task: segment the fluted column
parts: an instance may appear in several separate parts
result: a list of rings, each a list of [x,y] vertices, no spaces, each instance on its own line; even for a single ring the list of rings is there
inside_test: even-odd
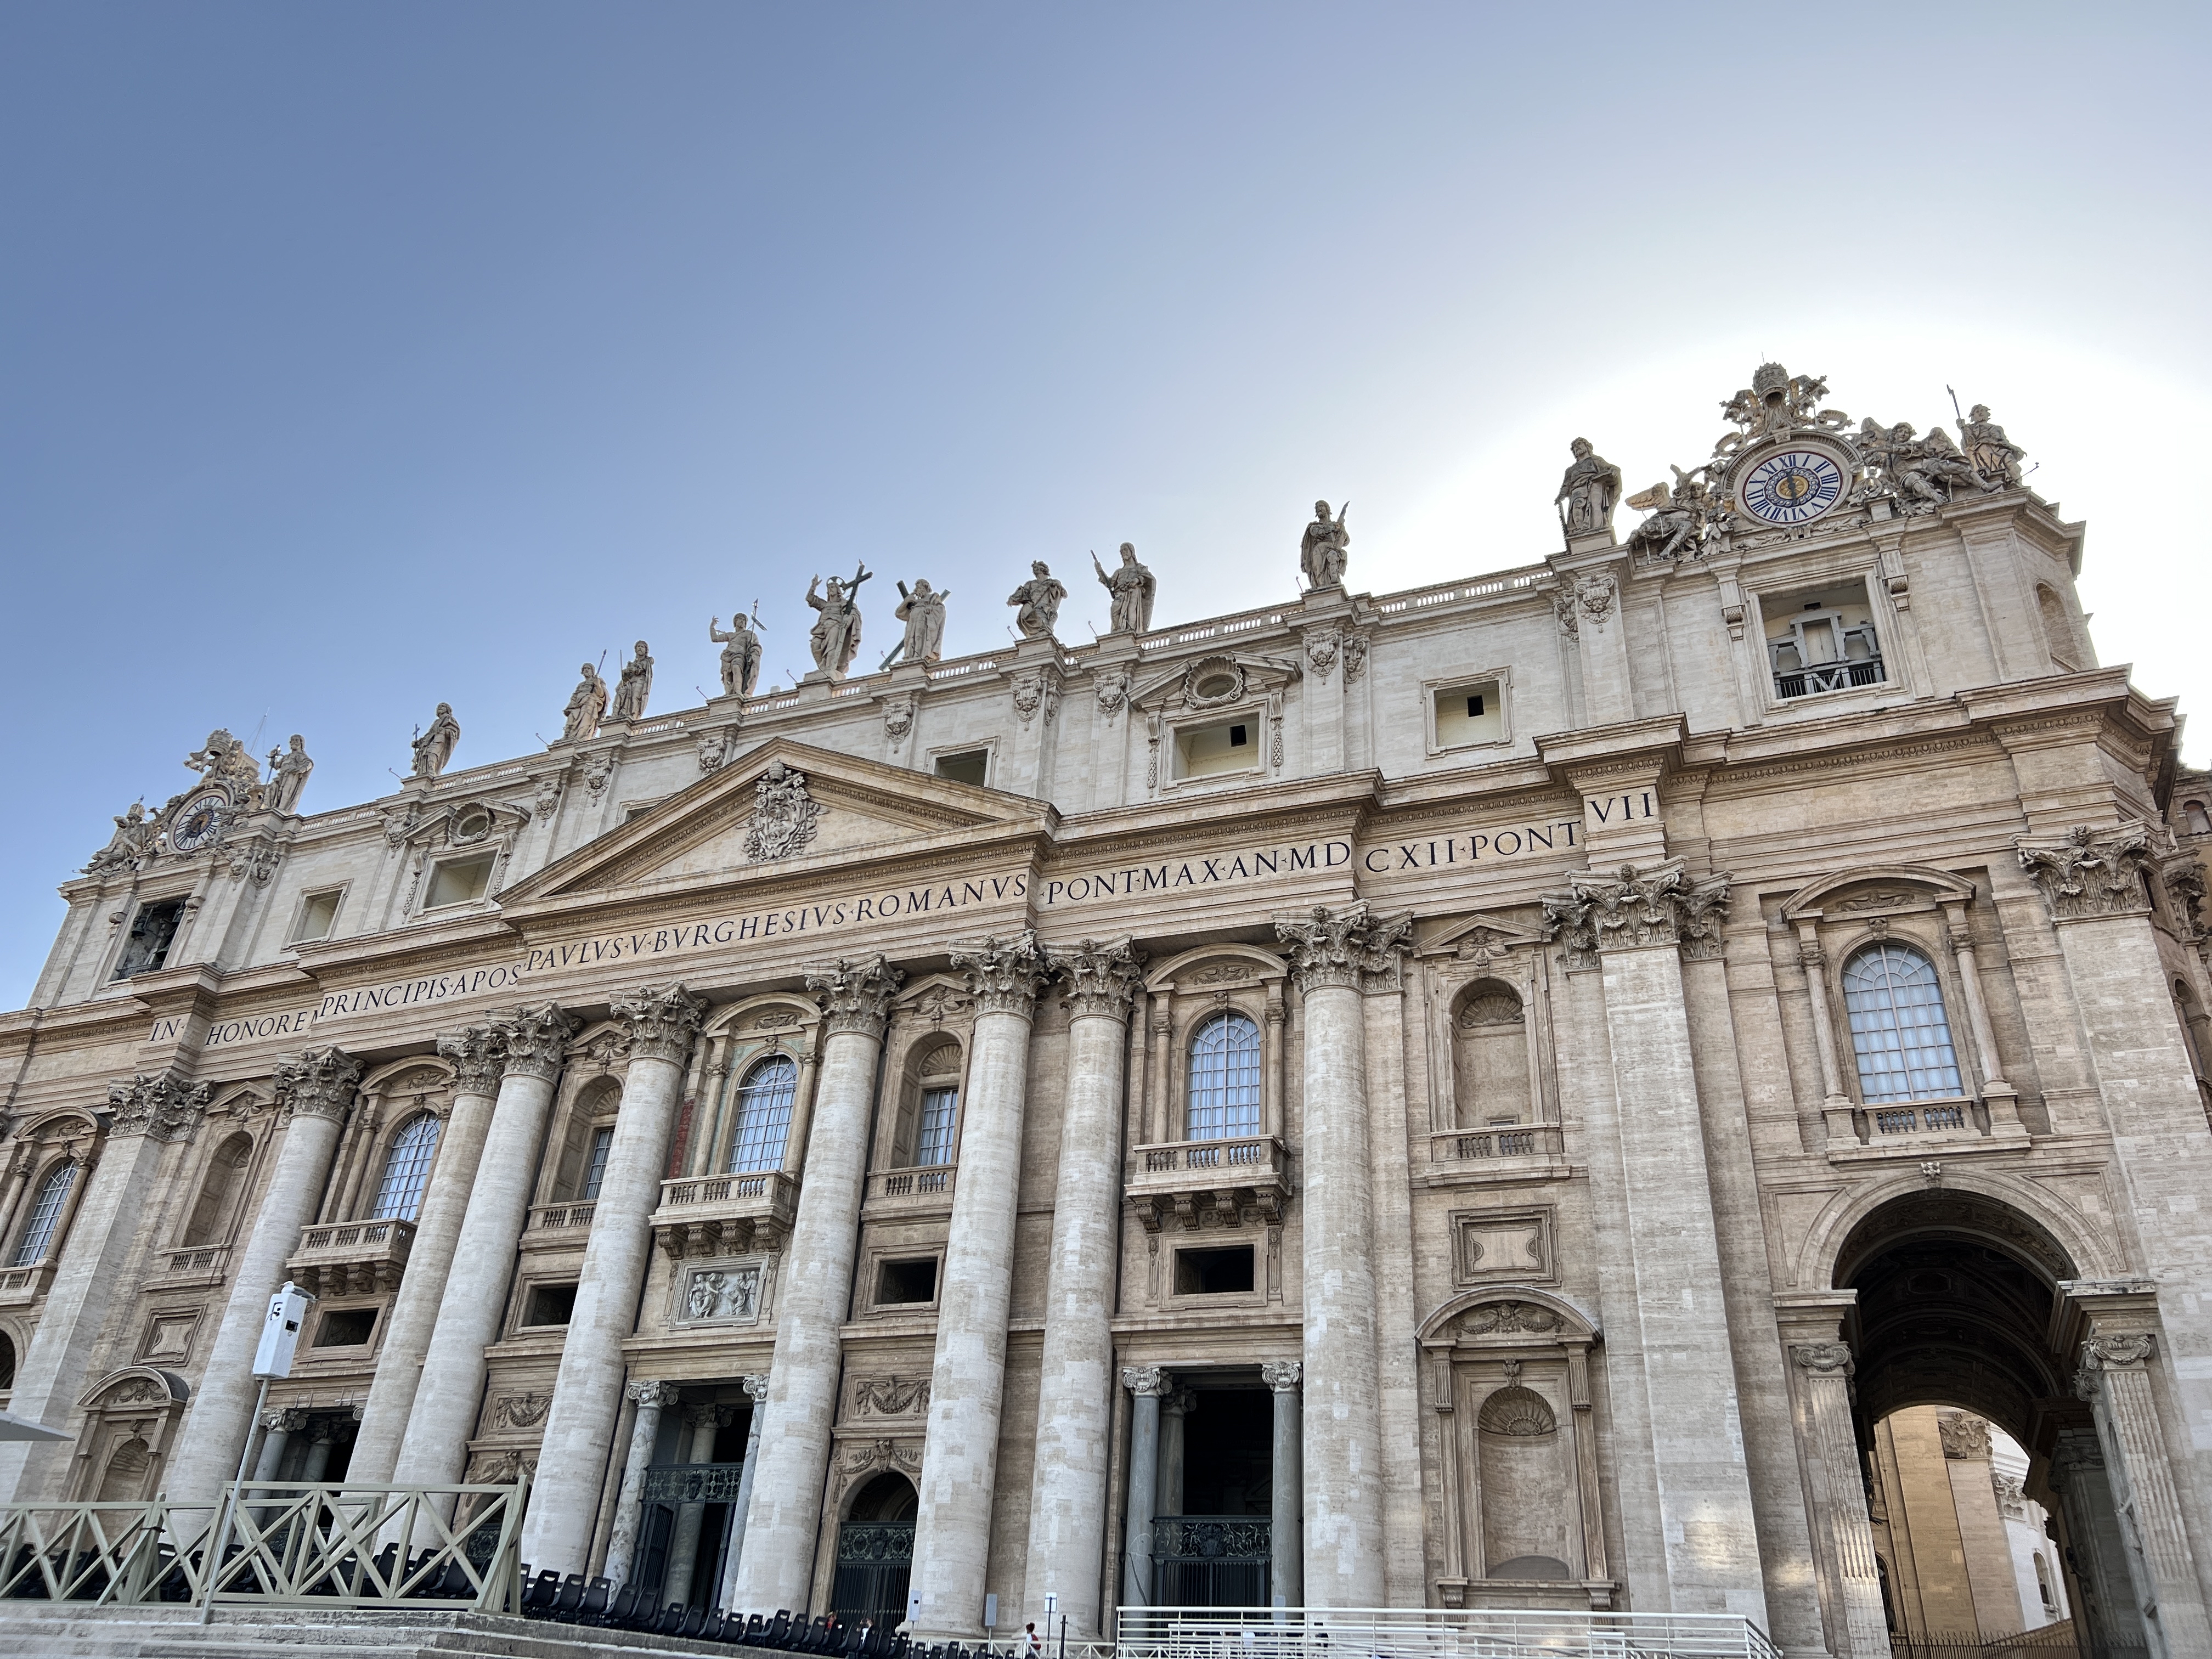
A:
[[[2075,1393],[2091,1404],[2106,1453],[2116,1504],[2130,1547],[2125,1553],[2152,1654],[2169,1659],[2212,1653],[2212,1620],[2209,1620],[2154,1402],[2147,1364],[2157,1351],[2157,1337],[2147,1330],[2093,1336],[2082,1344]],[[2099,1326],[2136,1322],[2097,1320]]]
[[[1048,1282],[1024,1608],[1035,1613],[1053,1593],[1073,1638],[1088,1641],[1102,1632],[1099,1597],[1107,1512],[1110,1419],[1114,1385],[1111,1321],[1116,1279],[1121,1165],[1119,1134],[1132,1000],[1139,981],[1140,962],[1127,939],[1103,946],[1090,941],[1052,957],[1053,968],[1068,981],[1073,1012]]]
[[[1816,1488],[1815,1516],[1828,1531],[1844,1626],[1844,1644],[1840,1652],[1849,1659],[1889,1659],[1891,1647],[1850,1400],[1850,1348],[1840,1341],[1802,1343],[1792,1347]]]
[[[110,1085],[108,1134],[104,1153],[93,1169],[78,1172],[67,1230],[55,1234],[59,1257],[38,1324],[19,1362],[9,1411],[18,1417],[58,1429],[88,1383],[93,1349],[105,1329],[123,1284],[127,1259],[168,1143],[192,1138],[210,1091],[206,1085],[190,1088],[171,1075],[159,1073]],[[70,1454],[66,1444],[0,1442],[0,1497],[26,1500],[51,1494],[40,1489],[58,1478]]]
[[[1273,1407],[1271,1471],[1271,1537],[1270,1598],[1273,1605],[1287,1607],[1303,1606],[1302,1565],[1300,1387],[1302,1367],[1298,1361],[1263,1363],[1261,1369],[1263,1382],[1272,1392]]]
[[[2063,1508],[2070,1564],[2075,1575],[2071,1608],[2085,1652],[2101,1656],[2115,1650],[2145,1649],[2147,1639],[2098,1431],[2094,1420],[2060,1428],[2055,1439],[2048,1479]]]
[[[454,1067],[454,1095],[420,1208],[406,1267],[392,1304],[348,1470],[349,1479],[367,1483],[386,1482],[396,1467],[494,1112],[504,1060],[503,1034],[488,1024],[438,1039],[437,1050]]]
[[[320,1200],[345,1117],[355,1099],[362,1064],[334,1047],[310,1050],[276,1071],[276,1091],[289,1121],[247,1244],[234,1256],[233,1285],[201,1381],[183,1421],[178,1449],[167,1472],[167,1492],[173,1503],[215,1506],[224,1485],[234,1479],[251,1425],[258,1386],[251,1371],[270,1297],[283,1281],[283,1271]]]
[[[662,1602],[690,1602],[703,1526],[705,1504],[702,1501],[679,1503],[669,1549],[669,1566],[662,1594]],[[684,1419],[690,1439],[681,1461],[694,1464],[713,1462],[718,1431],[732,1419],[734,1408],[710,1404],[686,1409]]]
[[[750,1503],[760,1457],[769,1378],[766,1374],[747,1374],[740,1379],[750,1406],[748,1435],[721,1579],[717,1605],[733,1608],[739,1564],[741,1560]]]
[[[968,1638],[981,1633],[1004,1380],[1029,1045],[1035,996],[1048,967],[1032,932],[952,949],[951,965],[965,973],[977,1010],[960,1132],[957,1175],[942,1279],[930,1407],[924,1447],[910,1593],[921,1596],[915,1636]]]
[[[1388,972],[1410,928],[1410,917],[1379,919],[1359,904],[1276,920],[1303,1001],[1304,1191],[1304,1572],[1306,1605],[1317,1607],[1374,1607],[1384,1604],[1382,1465],[1369,1112],[1361,988],[1364,975]]]
[[[477,1428],[486,1371],[485,1348],[498,1337],[544,1140],[553,1095],[577,1022],[550,1002],[523,1008],[497,1024],[505,1066],[407,1418],[407,1431],[397,1455],[392,1478],[397,1484],[441,1485],[459,1482],[466,1470],[468,1441]]]
[[[765,1405],[756,1408],[765,1426],[744,1525],[746,1543],[729,1602],[734,1610],[765,1613],[807,1607],[842,1361],[840,1329],[848,1315],[877,1067],[891,1000],[903,977],[879,956],[810,970],[805,982],[826,1009],[821,1071],[805,1145],[804,1174],[781,1287],[777,1328]]]
[[[585,1571],[616,1424],[625,1368],[621,1346],[632,1332],[651,1247],[650,1217],[657,1207],[686,1062],[707,1007],[679,983],[615,1000],[612,1012],[628,1028],[629,1060],[543,1440],[537,1492],[526,1522],[523,1553],[535,1565],[568,1573]]]
[[[630,1443],[602,1574],[618,1587],[627,1582],[634,1560],[642,1520],[642,1487],[658,1438],[664,1407],[675,1402],[679,1393],[675,1385],[659,1382],[629,1383],[629,1395],[635,1407]]]
[[[1173,1383],[1159,1366],[1124,1366],[1121,1372],[1121,1382],[1133,1395],[1121,1595],[1122,1606],[1140,1607],[1153,1604],[1152,1527],[1157,1510],[1160,1402]]]

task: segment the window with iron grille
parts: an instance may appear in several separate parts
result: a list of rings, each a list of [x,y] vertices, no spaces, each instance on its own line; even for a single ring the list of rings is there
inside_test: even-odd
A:
[[[1193,1140],[1229,1139],[1258,1134],[1260,1128],[1260,1034],[1256,1024],[1244,1014],[1231,1012],[1218,1014],[1206,1020],[1194,1036],[1190,1053],[1186,1139]]]
[[[64,1163],[52,1172],[42,1185],[25,1231],[9,1265],[13,1267],[31,1267],[43,1261],[52,1243],[76,1172],[75,1164]]]
[[[439,1137],[441,1123],[435,1116],[424,1112],[405,1125],[392,1143],[372,1213],[374,1218],[397,1218],[412,1222],[416,1218]]]
[[[1907,945],[1887,941],[1863,947],[1848,960],[1842,973],[1844,998],[1863,1100],[1867,1103],[1960,1097],[1963,1091],[1936,971],[1929,958]]]
[[[781,1166],[798,1079],[797,1064],[787,1055],[775,1054],[763,1060],[748,1072],[739,1090],[736,1126],[728,1168],[730,1173],[778,1170]]]

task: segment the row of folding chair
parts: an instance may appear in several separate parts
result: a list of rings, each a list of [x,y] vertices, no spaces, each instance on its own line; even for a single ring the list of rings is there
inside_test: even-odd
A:
[[[610,1580],[545,1571],[532,1578],[526,1566],[523,1610],[526,1617],[838,1659],[986,1659],[984,1648],[965,1649],[959,1642],[917,1647],[888,1625],[866,1621],[841,1621],[831,1614],[808,1620],[781,1610],[772,1619],[671,1603],[655,1606],[653,1592],[629,1583],[617,1589]]]

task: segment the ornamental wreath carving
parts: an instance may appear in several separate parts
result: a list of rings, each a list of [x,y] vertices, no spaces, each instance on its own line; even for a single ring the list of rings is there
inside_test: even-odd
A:
[[[536,1427],[544,1421],[552,1401],[550,1391],[543,1394],[530,1392],[517,1395],[499,1396],[495,1400],[492,1415],[495,1426],[499,1428],[524,1429]]]
[[[2054,921],[2079,920],[2131,913],[2147,906],[2144,875],[2149,862],[2147,825],[2135,821],[2108,830],[2077,825],[2058,843],[2016,842],[2019,861],[2042,895]]]
[[[855,1415],[911,1416],[927,1411],[931,1385],[928,1378],[906,1379],[892,1376],[857,1378],[853,1390]]]
[[[1564,1322],[1557,1313],[1540,1304],[1506,1300],[1480,1304],[1462,1316],[1459,1322],[1462,1330],[1470,1334],[1547,1334],[1564,1329]]]
[[[752,861],[769,861],[793,856],[814,839],[817,821],[826,809],[810,797],[805,775],[779,762],[772,762],[757,784],[755,809],[748,823],[744,846],[745,856]]]

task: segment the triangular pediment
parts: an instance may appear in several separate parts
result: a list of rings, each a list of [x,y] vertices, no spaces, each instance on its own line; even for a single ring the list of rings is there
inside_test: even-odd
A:
[[[701,781],[553,863],[499,896],[504,910],[533,902],[684,885],[816,867],[827,860],[914,849],[939,837],[969,838],[997,830],[1019,833],[1049,830],[1057,814],[1045,803],[777,738],[768,739]]]
[[[1514,950],[1542,945],[1548,942],[1544,933],[1492,914],[1485,912],[1449,925],[1421,944],[1416,952],[1423,957],[1448,957],[1471,958],[1482,954],[1499,956]]]

